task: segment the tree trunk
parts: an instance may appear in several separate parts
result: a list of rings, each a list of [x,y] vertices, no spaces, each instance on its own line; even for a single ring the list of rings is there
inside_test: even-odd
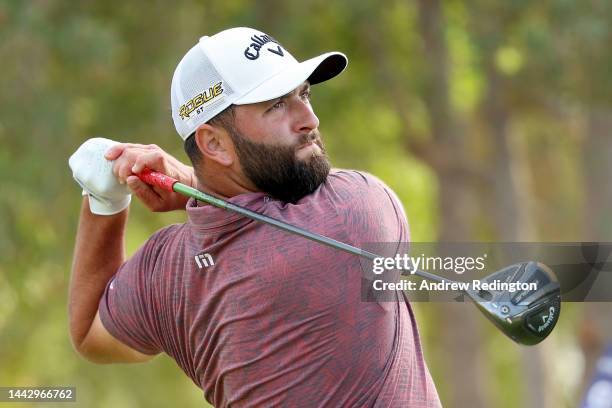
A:
[[[503,242],[531,242],[537,239],[531,215],[533,206],[529,186],[530,177],[527,173],[527,165],[520,136],[511,134],[510,117],[504,101],[504,82],[494,64],[494,49],[484,50],[484,71],[487,84],[486,96],[483,102],[482,114],[493,143],[493,152],[489,165],[494,178],[492,197],[488,210],[490,218],[494,220],[498,239]],[[524,386],[527,391],[524,399],[525,407],[559,407],[559,401],[555,401],[554,393],[544,367],[543,352],[542,348],[547,346],[547,342],[536,347],[520,349],[524,367]]]
[[[465,135],[454,116],[450,102],[448,84],[448,56],[443,27],[444,23],[440,0],[418,0],[419,27],[423,41],[426,69],[429,74],[425,102],[429,113],[431,130],[435,146],[434,152],[453,152],[442,157],[453,157],[454,163],[466,163]],[[488,407],[484,390],[486,375],[482,357],[484,348],[480,331],[480,317],[474,311],[472,305],[465,303],[446,303],[441,305],[440,326],[445,328],[442,338],[443,349],[447,354],[445,359],[449,382],[447,386],[449,393],[445,404],[452,407]],[[441,211],[441,227],[438,239],[443,242],[469,240],[472,236],[470,225],[472,214],[470,182],[463,173],[455,171],[455,166],[445,161],[435,161],[431,163],[439,181],[439,199]]]

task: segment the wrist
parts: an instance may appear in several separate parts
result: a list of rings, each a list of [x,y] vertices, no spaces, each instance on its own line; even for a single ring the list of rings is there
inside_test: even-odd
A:
[[[94,212],[96,210],[91,208],[92,203],[91,196],[87,195],[83,195],[82,212],[82,216],[86,216],[90,219],[95,220],[97,224],[117,224],[120,220],[121,222],[126,221],[129,210],[129,206],[111,214],[101,214]]]
[[[178,181],[191,187],[197,188],[197,178],[195,174],[195,169],[192,167],[185,164],[179,162],[181,166],[181,170],[179,174],[181,174],[180,178],[178,178]]]
[[[119,213],[125,210],[129,207],[131,200],[131,195],[127,195],[118,199],[112,201],[100,199],[92,195],[88,195],[89,199],[89,205],[90,211],[94,214],[104,216],[111,216]]]
[[[198,187],[198,182],[197,178],[195,174],[195,170],[193,168],[189,168],[190,172],[190,186],[197,189]]]

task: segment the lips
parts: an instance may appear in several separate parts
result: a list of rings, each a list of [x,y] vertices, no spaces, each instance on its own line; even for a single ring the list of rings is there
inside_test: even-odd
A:
[[[303,144],[299,145],[296,150],[300,150],[304,148],[312,145],[316,143],[314,142],[316,141],[312,140],[308,142]]]
[[[321,139],[317,136],[315,136],[309,140],[305,143],[303,143],[299,145],[296,147],[296,151],[297,151],[310,146],[315,145],[322,149]]]

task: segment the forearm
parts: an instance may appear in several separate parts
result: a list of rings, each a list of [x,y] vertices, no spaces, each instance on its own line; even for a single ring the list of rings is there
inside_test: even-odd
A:
[[[69,316],[70,332],[73,344],[78,349],[87,334],[97,312],[99,301],[108,282],[125,260],[124,237],[128,211],[127,209],[117,214],[109,216],[94,215],[90,212],[88,199],[84,196],[76,239],[69,294]]]

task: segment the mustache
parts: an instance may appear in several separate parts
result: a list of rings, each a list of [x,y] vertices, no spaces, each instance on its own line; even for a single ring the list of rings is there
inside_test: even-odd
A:
[[[298,146],[315,141],[320,143],[321,140],[319,131],[318,130],[314,130],[309,133],[300,135],[300,136],[297,143],[296,142],[296,146]]]

